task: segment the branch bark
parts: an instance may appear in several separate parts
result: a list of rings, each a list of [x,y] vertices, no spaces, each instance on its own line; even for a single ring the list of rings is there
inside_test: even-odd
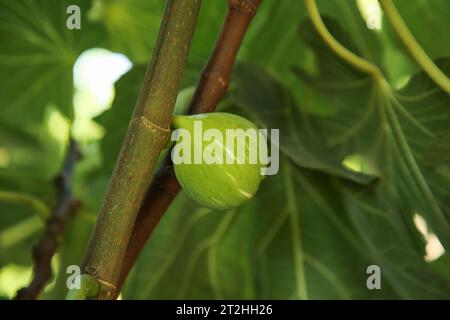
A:
[[[229,0],[228,11],[213,51],[201,75],[192,100],[190,104],[188,113],[193,114],[213,112],[220,100],[226,92],[239,49],[246,32],[262,0]],[[175,176],[169,150],[168,155],[160,169],[156,174],[147,192],[137,217],[128,246],[122,268],[117,294],[145,244],[163,215],[177,195],[180,190],[180,186]]]
[[[153,172],[156,162],[170,135],[170,126],[174,105],[184,69],[200,6],[202,0],[167,0],[158,38],[139,98],[129,125],[128,131],[113,173],[93,232],[88,246],[82,266],[84,273],[91,275],[101,284],[101,289],[97,299],[112,299],[115,295],[123,260],[132,229],[138,212],[146,191],[152,179]]]
[[[18,291],[15,299],[20,300],[36,300],[52,276],[51,261],[59,246],[67,224],[78,208],[80,204],[79,200],[74,197],[71,186],[73,173],[76,162],[80,158],[80,154],[77,143],[71,139],[64,164],[61,171],[55,179],[55,187],[58,193],[58,199],[57,204],[51,216],[47,221],[43,235],[37,244],[33,249],[33,257],[34,263],[33,278],[28,287],[23,288]]]

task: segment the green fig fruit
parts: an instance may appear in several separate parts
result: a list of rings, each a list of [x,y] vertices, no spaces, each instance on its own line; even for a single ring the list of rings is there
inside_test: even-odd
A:
[[[261,163],[259,149],[267,153],[267,141],[260,135],[256,126],[250,121],[234,114],[217,112],[190,116],[175,116],[173,120],[173,126],[176,130],[172,138],[177,140],[172,153],[172,157],[176,176],[185,193],[191,198],[206,207],[216,210],[228,210],[240,206],[252,198],[257,191],[263,178],[263,167]]]

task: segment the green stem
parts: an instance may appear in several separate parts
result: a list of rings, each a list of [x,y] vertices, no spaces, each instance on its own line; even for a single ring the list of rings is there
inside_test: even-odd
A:
[[[340,44],[332,35],[328,30],[323,21],[318,10],[315,0],[305,0],[305,5],[311,20],[314,26],[321,37],[337,55],[346,61],[359,70],[372,76],[375,80],[381,80],[385,78],[382,73],[378,67],[372,63],[358,56]]]
[[[379,0],[380,3],[385,13],[397,34],[402,41],[409,52],[418,64],[439,87],[450,95],[450,79],[438,68],[416,40],[410,31],[395,7],[391,0]]]
[[[113,173],[93,232],[86,252],[82,267],[84,272],[93,276],[103,285],[98,299],[113,299],[117,289],[120,272],[132,229],[145,193],[151,181],[155,165],[160,154],[170,137],[170,125],[177,94],[185,66],[200,6],[202,0],[167,0],[156,45],[153,52],[153,57],[146,74],[143,86]]]
[[[95,297],[99,293],[100,289],[100,285],[98,281],[93,277],[89,275],[83,274],[80,277],[80,289],[70,289],[67,294],[66,300],[85,300],[88,298]]]
[[[51,211],[49,207],[42,201],[38,198],[32,195],[24,193],[7,191],[0,191],[0,202],[6,202],[13,203],[30,207],[31,209],[35,211],[42,220],[42,221],[46,221],[51,215]]]

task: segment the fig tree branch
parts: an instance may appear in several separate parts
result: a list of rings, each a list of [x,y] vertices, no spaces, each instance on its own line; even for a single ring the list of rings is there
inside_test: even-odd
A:
[[[37,298],[44,288],[52,276],[51,261],[59,246],[65,230],[65,228],[70,219],[75,213],[80,204],[79,200],[75,198],[72,192],[72,178],[76,162],[80,158],[80,154],[77,143],[71,139],[62,170],[55,179],[55,187],[58,193],[57,204],[53,212],[46,222],[46,226],[43,234],[39,241],[32,251],[34,263],[33,276],[31,283],[26,287],[19,290],[15,298],[19,300],[33,300]]]
[[[202,0],[167,0],[158,37],[139,97],[120,153],[106,192],[85,256],[82,266],[83,272],[92,276],[100,283],[101,287],[97,299],[110,299],[114,298],[120,275],[123,260],[133,226],[146,191],[152,179],[154,168],[161,151],[169,140],[170,134],[170,126],[174,107],[190,46],[200,6]]]
[[[188,111],[191,114],[213,112],[220,100],[226,92],[239,49],[246,32],[262,0],[229,0],[228,10],[219,35],[212,53],[201,75]],[[159,171],[155,175],[143,201],[133,229],[126,253],[122,269],[119,288],[123,283],[142,249],[161,218],[177,195],[180,190],[180,186],[175,176],[169,152],[169,156],[165,160]]]

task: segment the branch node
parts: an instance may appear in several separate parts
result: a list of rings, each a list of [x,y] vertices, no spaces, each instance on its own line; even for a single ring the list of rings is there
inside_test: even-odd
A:
[[[132,122],[137,122],[137,123],[142,125],[146,128],[152,131],[155,131],[155,128],[157,131],[161,131],[165,133],[170,133],[170,128],[166,128],[162,127],[143,116],[139,116],[132,119]]]
[[[248,15],[253,16],[256,14],[260,1],[261,0],[229,0],[229,10],[232,11],[237,11],[248,14]]]
[[[108,281],[97,278],[96,279],[101,287],[99,295],[106,299],[114,299],[115,296],[117,291],[117,286],[116,286],[112,283]]]
[[[218,72],[216,71],[214,72],[206,72],[201,76],[203,77],[205,81],[214,81],[224,88],[226,90],[228,86],[228,82],[226,78],[224,77],[223,76],[222,72]]]

